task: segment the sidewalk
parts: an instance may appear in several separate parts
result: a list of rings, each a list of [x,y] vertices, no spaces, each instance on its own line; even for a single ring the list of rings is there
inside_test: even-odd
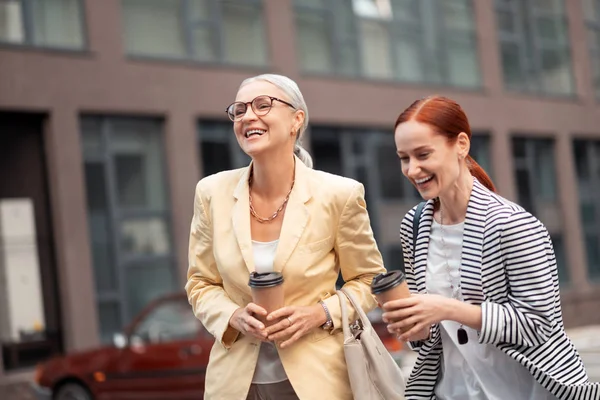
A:
[[[34,372],[30,371],[26,371],[24,372],[17,372],[4,377],[0,381],[0,399],[5,400],[36,400],[30,388],[30,383],[33,379]]]
[[[589,378],[593,382],[600,382],[600,325],[595,325],[593,326],[584,327],[568,330],[567,332],[569,336],[578,350],[586,368]]]

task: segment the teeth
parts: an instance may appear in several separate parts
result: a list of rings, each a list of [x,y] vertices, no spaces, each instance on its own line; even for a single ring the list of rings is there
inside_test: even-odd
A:
[[[266,131],[257,129],[254,129],[247,131],[245,135],[247,138],[253,134],[263,135]]]
[[[430,176],[429,176],[425,178],[420,179],[416,179],[415,181],[417,184],[421,184],[426,182],[430,180],[431,178],[432,180],[433,175],[432,175]]]

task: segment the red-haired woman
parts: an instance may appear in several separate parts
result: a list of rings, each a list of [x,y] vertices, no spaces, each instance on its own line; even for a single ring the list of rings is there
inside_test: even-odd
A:
[[[590,383],[579,355],[565,332],[561,312],[556,261],[550,237],[543,224],[521,207],[497,195],[491,179],[469,154],[471,132],[466,114],[456,102],[438,95],[417,101],[400,114],[395,125],[395,142],[403,173],[415,186],[426,201],[419,220],[416,244],[413,249],[413,224],[417,207],[408,212],[401,224],[401,238],[407,281],[413,294],[410,298],[385,303],[383,316],[390,330],[409,343],[419,356],[407,384],[406,399],[600,399],[600,385]]]

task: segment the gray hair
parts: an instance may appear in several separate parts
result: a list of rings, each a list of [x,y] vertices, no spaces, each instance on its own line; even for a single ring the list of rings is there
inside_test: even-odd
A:
[[[265,81],[270,83],[282,90],[288,97],[291,104],[298,110],[302,110],[304,113],[304,120],[296,135],[296,142],[294,148],[294,153],[307,167],[312,168],[313,166],[313,161],[311,156],[306,149],[302,148],[302,137],[308,126],[309,116],[307,106],[302,94],[296,82],[285,76],[274,74],[264,74],[245,79],[241,84],[240,88],[250,83],[257,81]]]

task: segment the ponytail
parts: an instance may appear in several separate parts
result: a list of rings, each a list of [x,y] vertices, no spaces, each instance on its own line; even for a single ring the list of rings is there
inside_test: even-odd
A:
[[[480,165],[469,155],[466,158],[466,163],[469,170],[474,177],[482,184],[492,192],[496,192],[496,189],[490,177]]]
[[[311,156],[308,151],[301,146],[297,141],[294,148],[294,154],[309,168],[313,168],[313,161]]]

